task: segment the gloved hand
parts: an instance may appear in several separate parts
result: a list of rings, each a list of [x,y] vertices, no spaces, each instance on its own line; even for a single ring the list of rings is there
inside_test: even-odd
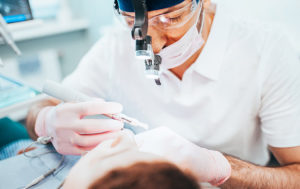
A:
[[[52,137],[52,143],[57,151],[62,154],[71,155],[80,155],[92,149],[105,140],[117,137],[120,131],[123,127],[123,122],[110,119],[82,119],[86,116],[89,116],[103,114],[114,114],[122,112],[122,107],[120,104],[112,102],[106,102],[100,99],[96,100],[86,102],[74,103],[66,103],[53,107],[46,107],[41,110],[37,117],[35,127],[35,131],[38,136],[48,136]]]
[[[229,163],[225,157],[219,152],[206,149],[198,146],[188,141],[182,137],[178,135],[169,129],[165,127],[161,127],[136,135],[135,138],[137,143],[140,151],[151,153],[161,156],[174,163],[179,167],[184,170],[189,171],[195,176],[199,183],[202,182],[208,182],[213,185],[217,186],[223,183],[230,177],[231,173],[231,167]]]

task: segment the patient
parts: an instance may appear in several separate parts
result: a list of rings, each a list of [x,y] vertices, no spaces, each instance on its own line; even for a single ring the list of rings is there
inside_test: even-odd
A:
[[[83,188],[90,189],[151,189],[155,188],[166,189],[199,189],[200,187],[192,174],[185,172],[173,164],[159,156],[139,151],[134,139],[127,134],[123,134],[118,139],[106,141],[102,143],[83,157],[81,159],[71,170],[67,178],[63,187],[65,189]]]
[[[174,165],[166,162],[140,162],[135,164],[128,167],[114,169],[101,178],[95,181],[88,189],[115,189],[119,188],[126,189],[153,189],[157,188],[164,189],[200,189],[195,179],[190,175],[182,171]]]

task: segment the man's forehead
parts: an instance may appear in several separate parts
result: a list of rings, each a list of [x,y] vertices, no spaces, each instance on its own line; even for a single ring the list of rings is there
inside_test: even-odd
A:
[[[152,11],[162,9],[168,8],[176,5],[181,3],[186,0],[146,0],[147,7],[148,11]],[[132,0],[118,0],[119,6],[122,11],[129,12],[134,12],[133,3],[132,5]]]

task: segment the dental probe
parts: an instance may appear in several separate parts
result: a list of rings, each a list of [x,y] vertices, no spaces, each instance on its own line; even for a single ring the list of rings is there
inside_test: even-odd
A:
[[[91,100],[91,97],[90,97],[71,88],[69,88],[58,83],[51,81],[46,81],[46,83],[44,84],[42,92],[48,95],[63,101],[66,102],[83,102]],[[149,129],[148,125],[128,116],[127,116],[123,114],[103,114],[103,115],[112,119],[124,122],[136,127],[140,127],[145,129]]]

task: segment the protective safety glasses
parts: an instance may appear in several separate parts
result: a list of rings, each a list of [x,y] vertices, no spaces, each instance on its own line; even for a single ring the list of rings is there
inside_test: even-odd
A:
[[[153,26],[159,29],[164,30],[168,30],[176,28],[179,28],[186,24],[192,17],[196,11],[197,9],[197,4],[196,0],[193,0],[183,7],[174,11],[169,12],[149,18],[149,26]],[[124,23],[126,27],[132,28],[134,24],[135,17],[133,12],[132,15],[128,15],[131,13],[120,11],[118,11],[118,16],[122,23]]]

